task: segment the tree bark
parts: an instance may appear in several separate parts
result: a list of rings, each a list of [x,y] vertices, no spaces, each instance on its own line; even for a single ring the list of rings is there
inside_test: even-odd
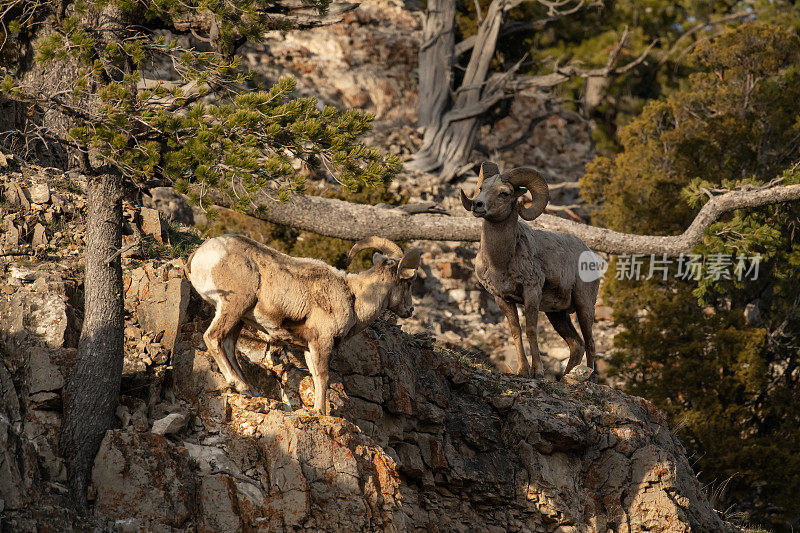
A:
[[[419,53],[420,91],[419,110],[419,124],[424,130],[422,146],[408,164],[410,168],[427,172],[439,171],[442,181],[451,181],[469,167],[468,161],[476,139],[481,116],[497,103],[522,90],[534,91],[548,98],[540,89],[550,89],[575,77],[585,79],[584,112],[586,118],[602,102],[613,79],[645,61],[655,41],[636,59],[623,66],[615,66],[629,36],[627,28],[609,56],[605,67],[598,69],[582,69],[574,64],[558,67],[554,73],[534,76],[517,76],[518,63],[505,72],[489,75],[489,67],[494,56],[499,36],[526,29],[543,28],[547,23],[578,12],[587,4],[584,0],[580,0],[570,7],[567,0],[556,2],[538,1],[548,8],[548,16],[540,20],[504,24],[505,14],[526,0],[492,0],[485,17],[479,24],[478,33],[455,45],[452,39],[453,0],[435,0],[436,4],[428,12],[424,32],[425,39]],[[467,52],[471,53],[460,87],[455,90],[452,98],[447,98],[451,83],[454,59]]]
[[[460,87],[457,91],[453,107],[442,116],[446,106],[439,106],[439,119],[420,124],[425,128],[422,146],[409,166],[426,172],[441,168],[440,175],[446,182],[458,174],[471,152],[477,132],[479,116],[498,100],[502,92],[502,88],[496,97],[488,95],[486,79],[491,60],[494,55],[498,33],[506,10],[519,3],[514,0],[493,0],[489,7],[485,18],[480,25],[474,46]],[[427,73],[447,68],[447,80],[451,78],[452,66],[441,64],[439,57],[420,51],[420,73]],[[453,57],[454,42],[442,40],[439,44],[441,51],[447,45],[450,51],[441,53]],[[452,15],[449,11],[433,12],[434,17],[454,16],[454,5]],[[436,111],[432,109],[420,115],[426,117]],[[431,105],[431,100],[421,101],[420,105]],[[435,24],[439,25],[444,23],[437,20]],[[439,0],[444,2],[453,0]]]
[[[274,199],[264,192],[254,195],[249,215],[263,220],[331,237],[356,240],[375,235],[394,240],[480,241],[481,219],[428,214],[409,214],[399,209],[388,209],[313,196],[294,196],[285,203]],[[616,254],[664,254],[674,257],[691,252],[696,245],[702,242],[707,229],[724,214],[737,209],[757,207],[784,202],[800,200],[800,184],[757,189],[753,188],[731,191],[712,198],[703,206],[685,233],[675,236],[657,236],[629,234],[579,223],[550,215],[542,215],[531,224],[535,228],[571,234],[581,238],[592,250]],[[233,205],[229,197],[218,192],[205,192],[205,199],[224,207]],[[200,187],[194,186],[191,191],[200,195]]]
[[[419,73],[418,122],[419,126],[436,130],[449,103],[452,80],[452,70],[454,43],[455,0],[429,0],[427,8],[427,13],[423,30],[423,41],[419,53]]]
[[[66,462],[70,490],[78,508],[88,510],[86,491],[95,457],[105,433],[112,426],[120,388],[123,358],[123,301],[121,259],[117,252],[121,245],[123,183],[121,177],[105,174],[90,180],[87,200],[88,206],[85,261],[85,310],[76,363],[72,369],[64,393],[65,410],[60,439],[61,452]]]

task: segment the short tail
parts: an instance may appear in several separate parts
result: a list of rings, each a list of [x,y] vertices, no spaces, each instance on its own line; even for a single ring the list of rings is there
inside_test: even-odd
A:
[[[196,252],[196,250],[191,253],[186,262],[185,269],[184,267],[186,277],[189,278],[191,271],[191,264],[194,256]]]

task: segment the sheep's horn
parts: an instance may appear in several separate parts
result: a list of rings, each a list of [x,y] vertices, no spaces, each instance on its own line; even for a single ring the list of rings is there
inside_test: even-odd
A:
[[[532,168],[526,167],[519,167],[511,170],[505,173],[502,178],[508,183],[516,187],[524,187],[530,192],[533,198],[533,202],[531,206],[527,208],[522,207],[521,202],[519,213],[522,218],[529,221],[535,219],[543,213],[549,201],[549,189],[546,180],[539,172]]]
[[[373,236],[356,242],[348,253],[347,260],[347,264],[349,265],[354,257],[361,251],[367,249],[376,249],[388,256],[398,258],[403,255],[402,249],[395,243],[385,238],[376,236]]]
[[[479,172],[478,179],[476,186],[476,194],[480,189],[485,178],[487,178],[499,174],[499,167],[493,162],[486,161],[481,164]],[[471,211],[472,207],[472,199],[469,198],[463,190],[460,190],[460,196],[463,207],[468,211]]]

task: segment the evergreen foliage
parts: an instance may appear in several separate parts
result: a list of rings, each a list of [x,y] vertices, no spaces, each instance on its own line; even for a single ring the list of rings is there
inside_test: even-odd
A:
[[[310,171],[323,166],[336,174],[346,188],[386,184],[399,169],[399,161],[359,142],[357,138],[370,127],[372,115],[320,106],[314,98],[295,98],[295,80],[285,77],[270,88],[256,88],[232,53],[240,43],[276,26],[270,15],[282,6],[265,0],[204,1],[151,0],[134,2],[127,0],[78,0],[73,2],[2,0],[3,24],[15,33],[7,46],[33,41],[36,65],[54,75],[74,73],[74,78],[52,84],[61,87],[67,82],[72,91],[46,91],[14,76],[26,73],[21,63],[17,71],[8,67],[0,88],[7,98],[63,115],[71,125],[66,136],[48,130],[51,137],[79,156],[85,173],[111,168],[133,182],[165,178],[184,191],[190,182],[226,192],[236,199],[237,208],[247,208],[253,191],[272,190],[277,197],[286,200],[291,192],[305,193],[305,179],[292,163],[300,159]],[[190,46],[188,39],[176,37],[193,30],[209,33],[210,47]],[[312,0],[310,4],[324,12],[328,0]],[[156,77],[158,70],[169,70],[169,80]]]
[[[530,21],[548,20],[551,2],[527,1],[509,12],[506,26],[501,29],[493,69],[503,72],[522,59],[521,73],[544,74],[551,72],[555,62],[561,66],[571,61],[585,68],[599,68],[605,66],[611,51],[619,41],[626,27],[630,33],[617,64],[623,64],[640,56],[654,42],[645,62],[612,81],[602,103],[590,116],[593,137],[601,154],[616,151],[620,148],[617,131],[639,115],[647,102],[675,91],[692,69],[686,60],[695,46],[725,29],[748,21],[773,22],[793,30],[800,30],[800,10],[794,2],[784,0],[743,2],[728,0],[710,2],[687,0],[676,2],[661,0],[625,0],[619,1],[602,0],[595,2],[587,1],[577,12],[531,28]],[[459,31],[465,37],[477,33],[477,5],[484,14],[492,0],[459,0],[457,19]],[[559,93],[568,106],[579,101],[585,89],[583,80],[576,78],[559,87]]]
[[[663,280],[612,280],[605,289],[624,332],[618,336],[611,372],[621,378],[631,392],[649,397],[668,412],[688,448],[697,455],[701,479],[708,484],[729,479],[726,507],[750,512],[751,519],[787,531],[800,515],[800,506],[795,496],[800,490],[800,402],[800,345],[796,340],[800,334],[800,234],[800,205],[782,204],[735,212],[713,225],[697,252],[708,259],[711,253],[762,257],[757,280],[706,276],[697,281]],[[597,158],[588,169],[582,189],[585,196],[600,205],[595,219],[617,230],[641,233],[676,234],[687,227],[699,207],[713,194],[739,186],[761,187],[777,178],[785,185],[800,184],[800,40],[794,32],[775,25],[745,24],[697,47],[690,60],[695,70],[680,89],[647,105],[642,114],[621,131],[622,152],[615,156]]]

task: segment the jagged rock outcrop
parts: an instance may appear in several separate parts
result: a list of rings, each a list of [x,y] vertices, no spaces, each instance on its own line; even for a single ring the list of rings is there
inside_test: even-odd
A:
[[[244,337],[239,347],[240,359],[259,384],[261,397],[246,397],[229,392],[199,340],[209,320],[205,306],[179,299],[163,300],[164,309],[186,308],[173,349],[159,346],[166,359],[153,359],[147,346],[159,343],[169,332],[150,332],[131,315],[126,353],[126,382],[118,411],[119,427],[109,432],[96,459],[91,496],[98,523],[123,529],[225,531],[277,531],[297,528],[349,530],[626,531],[720,531],[726,527],[710,506],[662,412],[648,402],[593,383],[568,384],[525,380],[491,371],[421,335],[408,336],[396,325],[382,321],[344,345],[333,361],[332,416],[324,418],[307,410],[314,393],[300,353],[269,349],[255,334]],[[16,483],[0,483],[9,519],[24,524],[32,493],[59,493],[64,474],[57,457],[51,457],[60,414],[54,400],[43,404],[31,384],[53,372],[38,365],[30,352],[8,354],[20,338],[62,331],[61,320],[68,312],[36,314],[34,281],[25,281],[11,299],[16,319],[2,318],[4,364],[16,370],[2,376],[4,421],[0,433],[6,444],[1,464],[31,469],[31,473],[8,470]],[[178,269],[168,264],[143,266],[150,274],[138,277],[138,291],[127,291],[129,309],[138,308],[140,295],[155,293],[170,285]],[[70,370],[65,357],[47,356],[63,378]],[[71,353],[61,337],[41,340],[51,349]],[[133,330],[150,339],[142,350]],[[23,332],[11,329],[20,323],[27,325]],[[52,424],[40,423],[44,412]],[[41,445],[51,441],[49,453]]]
[[[489,370],[462,353],[437,344],[427,334],[409,335],[393,322],[379,322],[341,347],[332,362],[331,417],[310,413],[314,390],[301,352],[267,345],[258,334],[245,331],[238,345],[239,359],[258,396],[232,394],[203,345],[202,335],[210,321],[210,310],[188,289],[181,257],[168,261],[125,259],[125,359],[117,425],[108,432],[96,459],[89,496],[94,514],[86,520],[68,510],[65,470],[57,449],[63,390],[74,360],[81,318],[80,221],[80,195],[39,187],[19,181],[18,208],[8,219],[24,238],[13,246],[39,254],[18,262],[4,260],[0,290],[0,530],[22,531],[87,529],[164,531],[411,530],[474,531],[721,531],[727,527],[710,506],[662,412],[648,402],[595,383],[530,381]],[[36,248],[27,240],[36,224],[46,225],[47,244]],[[130,225],[144,219],[128,207]]]
[[[724,527],[705,499],[685,457],[683,448],[670,431],[663,414],[646,400],[630,397],[605,386],[588,383],[572,385],[530,381],[493,373],[433,344],[426,337],[408,337],[397,327],[384,322],[344,346],[332,366],[341,381],[333,413],[353,422],[396,462],[400,483],[400,502],[393,511],[391,524],[400,529],[484,530],[553,531],[644,531],[719,530]],[[276,368],[280,378],[297,370],[287,355]],[[300,383],[300,399],[311,401]],[[239,410],[248,411],[249,402],[241,402]]]

